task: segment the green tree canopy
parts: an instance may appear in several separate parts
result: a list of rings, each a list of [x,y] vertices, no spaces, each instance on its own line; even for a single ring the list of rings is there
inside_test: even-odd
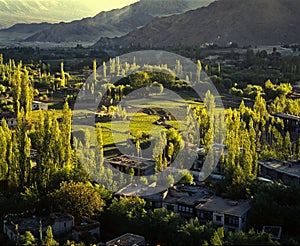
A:
[[[92,185],[81,183],[83,182],[76,183],[72,181],[70,182],[62,182],[60,188],[51,193],[49,197],[53,199],[55,205],[63,211],[67,211],[72,214],[76,216],[92,216],[102,211],[105,204],[104,200],[100,197],[100,193],[95,190]]]

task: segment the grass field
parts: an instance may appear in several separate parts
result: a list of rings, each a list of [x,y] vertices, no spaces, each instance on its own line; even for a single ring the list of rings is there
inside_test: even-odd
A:
[[[33,110],[35,111],[32,111],[31,118],[32,122],[35,123],[33,122],[38,122],[39,118],[39,115],[41,111],[37,110]],[[51,113],[52,111],[57,119],[62,117],[63,113],[62,114],[62,110],[51,110]]]
[[[152,136],[156,136],[160,133],[162,129],[165,129],[165,125],[169,125],[181,131],[185,130],[186,107],[189,105],[196,106],[203,106],[203,102],[198,102],[191,99],[188,100],[178,97],[171,99],[164,98],[164,96],[155,95],[148,98],[144,98],[134,99],[126,98],[126,104],[128,108],[127,116],[127,120],[116,120],[114,119],[110,122],[100,122],[103,136],[104,151],[110,154],[117,150],[115,145],[118,144],[126,145],[127,138],[133,138],[137,136],[139,132],[143,132]],[[91,141],[95,143],[96,137],[94,125],[94,112],[88,109],[73,111],[74,118],[88,123],[79,124],[73,127],[74,132],[75,131],[88,129],[90,131]],[[172,115],[172,119],[168,119],[161,125],[155,124],[162,116],[155,114],[150,114],[143,112],[143,109],[155,109],[162,109],[166,112]]]

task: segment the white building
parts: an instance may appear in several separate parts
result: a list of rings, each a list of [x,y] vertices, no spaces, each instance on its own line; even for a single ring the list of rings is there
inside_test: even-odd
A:
[[[38,101],[33,101],[32,104],[32,110],[48,110],[48,105],[49,104],[45,103]]]

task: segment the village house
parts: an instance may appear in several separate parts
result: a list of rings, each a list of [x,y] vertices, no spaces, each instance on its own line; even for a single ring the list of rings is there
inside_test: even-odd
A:
[[[115,193],[116,196],[128,196],[126,197],[138,196],[142,198],[151,203],[153,209],[154,208],[161,208],[162,206],[162,202],[166,197],[168,193],[168,189],[166,191],[164,187],[157,186],[156,182],[153,183],[148,185],[139,184],[135,184],[131,183],[125,187],[124,187]]]
[[[94,238],[94,240],[97,240],[100,235],[100,222],[93,220],[85,216],[82,216],[80,219],[76,220],[75,221],[75,225],[72,232],[72,238],[76,241],[80,241],[80,239],[84,236],[88,234]]]
[[[197,154],[196,157],[190,170],[190,172],[193,176],[195,181],[202,181],[205,176],[204,173],[208,171],[210,175],[209,175],[212,180],[217,180],[222,179],[224,175],[224,169],[219,161],[216,165],[210,169],[207,164],[204,166],[207,154],[204,146],[201,146],[195,150]],[[213,144],[212,147],[212,152],[213,150],[215,156],[218,157],[224,156],[224,158],[227,158],[228,154],[228,149],[226,145],[222,144]]]
[[[48,105],[49,104],[45,103],[38,101],[33,101],[32,104],[32,110],[48,110]]]
[[[6,122],[9,128],[9,129],[13,130],[16,129],[17,125],[17,115],[15,113],[11,112],[1,112],[0,115],[0,123],[4,118]]]
[[[145,246],[147,245],[144,237],[137,235],[129,233],[127,233],[121,236],[111,240],[105,243],[107,244],[104,245],[109,246]],[[99,243],[98,245],[100,245]]]
[[[153,160],[140,157],[131,156],[127,155],[123,155],[115,157],[109,158],[105,160],[106,164],[109,164],[120,171],[126,173],[128,169],[133,168],[135,177],[136,176],[146,176],[155,174],[155,161]]]
[[[67,236],[71,239],[79,241],[82,236],[89,234],[95,239],[95,241],[99,239],[100,233],[100,223],[87,217],[82,217],[79,219],[75,219],[71,214],[65,213],[52,213],[48,216],[42,217],[33,216],[28,218],[19,218],[15,219],[9,218],[10,216],[5,216],[7,217],[3,222],[3,232],[10,240],[14,242],[18,242],[20,235],[24,235],[25,231],[30,231],[34,236],[38,241],[44,236],[48,226],[51,225],[54,238],[58,239],[62,236]]]
[[[30,218],[25,218],[11,219],[9,218],[3,221],[3,231],[6,236],[13,242],[17,242],[19,238],[19,235],[24,235],[25,231],[29,231],[33,234],[35,238],[40,239],[40,236],[45,234],[47,227],[50,225],[52,228],[53,235],[57,237],[64,233],[70,233],[74,225],[74,218],[71,214],[53,213],[46,217],[39,217],[33,216]]]
[[[174,186],[168,189],[168,193],[162,202],[162,206],[168,210],[173,212],[178,213],[185,218],[191,218],[196,216],[196,206],[201,202],[205,201],[213,195],[213,191],[207,187],[203,186],[202,187],[190,185],[177,185],[179,186]]]
[[[292,183],[300,184],[300,160],[294,161],[282,161],[274,159],[270,159],[266,160],[259,160],[258,162],[260,170],[260,176],[269,179],[276,181],[281,181],[285,183],[294,182]]]
[[[222,198],[217,196],[214,196],[202,202],[196,206],[197,216],[201,222],[205,222],[212,221],[214,225],[222,226],[225,230],[234,232],[243,231],[247,230],[247,221],[248,213],[250,209],[250,204],[248,200],[243,200],[235,201],[227,199]]]
[[[283,133],[284,135],[287,131],[288,132],[290,133],[290,137],[292,141],[298,141],[298,140],[300,136],[300,117],[298,116],[288,114],[284,113],[277,113],[273,115],[274,117],[282,119],[284,121],[284,125],[285,129],[284,128]]]

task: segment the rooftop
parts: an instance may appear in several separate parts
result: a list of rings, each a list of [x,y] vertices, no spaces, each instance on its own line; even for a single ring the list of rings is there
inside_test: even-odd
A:
[[[259,161],[258,163],[266,168],[275,170],[278,172],[282,173],[299,178],[300,178],[300,160],[296,161],[282,161],[274,159],[268,159],[270,160]]]
[[[16,113],[12,112],[0,112],[0,119],[1,121],[4,117],[4,119],[17,118],[17,117]]]
[[[156,185],[155,181],[154,183],[148,185],[136,184],[132,184],[132,183],[121,189],[115,193],[116,195],[131,196],[138,196],[154,200],[161,200],[165,198],[167,191],[162,188],[164,187],[156,186]]]
[[[137,168],[142,170],[151,167],[155,166],[155,161],[151,159],[149,159],[138,157],[126,155],[120,155],[122,156],[113,157],[105,160],[110,164],[115,165],[121,165],[127,167]]]
[[[37,100],[33,101],[32,102],[32,103],[37,104],[47,104],[47,103],[40,101],[35,101]]]
[[[280,118],[289,119],[291,120],[300,121],[300,116],[293,115],[284,113],[275,113],[274,116],[276,116]]]
[[[100,222],[93,220],[85,216],[82,216],[81,218],[75,221],[75,224],[74,229],[77,231],[87,231],[95,228],[100,227]]]
[[[106,243],[107,246],[129,246],[138,245],[140,246],[145,245],[145,238],[141,236],[129,233],[127,233]]]
[[[171,203],[177,203],[194,206],[205,201],[210,198],[213,194],[213,192],[207,187],[203,187],[188,185],[178,185],[180,186],[175,186],[169,189],[168,195],[167,196],[164,201],[164,202]]]
[[[39,217],[33,216],[30,218],[21,218],[13,220],[9,222],[7,222],[7,227],[11,229],[11,230],[15,230],[16,229],[16,225],[18,225],[17,227],[20,234],[26,233],[24,232],[27,231],[31,231],[32,233],[36,233],[39,231],[40,223],[41,222],[43,227],[50,225],[52,225],[56,222],[73,220],[74,218],[73,216],[69,214],[53,213],[49,215],[51,216],[45,217]]]
[[[250,209],[250,202],[247,200],[243,200],[235,201],[215,196],[209,199],[204,203],[199,204],[196,208],[198,209],[212,211],[230,215],[237,216],[241,216],[245,213]]]

